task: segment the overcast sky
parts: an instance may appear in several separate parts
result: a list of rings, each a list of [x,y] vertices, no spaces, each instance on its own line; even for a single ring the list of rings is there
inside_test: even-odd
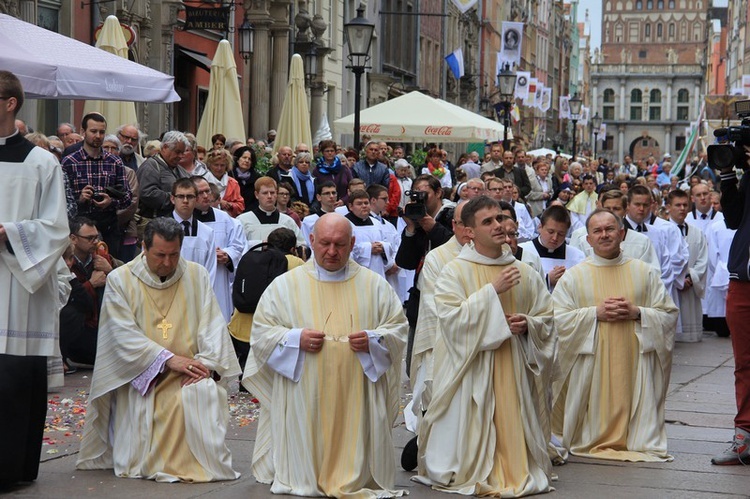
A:
[[[591,46],[592,50],[601,45],[601,28],[602,0],[580,0],[578,8],[578,19],[581,23],[585,18],[585,14],[587,9],[589,10],[589,14],[592,40],[591,38]]]

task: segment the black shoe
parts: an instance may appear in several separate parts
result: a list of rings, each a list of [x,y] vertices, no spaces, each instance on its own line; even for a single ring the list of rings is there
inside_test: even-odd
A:
[[[402,468],[406,471],[413,471],[417,467],[418,463],[417,457],[418,453],[417,437],[415,435],[405,446],[402,452],[401,459],[401,464]]]

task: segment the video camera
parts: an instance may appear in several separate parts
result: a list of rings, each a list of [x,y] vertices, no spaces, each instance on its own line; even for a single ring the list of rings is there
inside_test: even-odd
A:
[[[740,126],[732,126],[715,130],[713,135],[723,142],[731,142],[734,144],[723,144],[711,145],[707,147],[708,164],[713,168],[721,170],[729,169],[736,166],[744,170],[748,169],[745,152],[743,146],[750,146],[750,100],[735,101],[735,111],[738,117],[742,120]]]
[[[413,220],[419,220],[427,215],[426,203],[427,199],[427,193],[422,191],[410,190],[405,192],[405,195],[409,197],[411,201],[410,203],[405,205],[404,210],[404,216]]]

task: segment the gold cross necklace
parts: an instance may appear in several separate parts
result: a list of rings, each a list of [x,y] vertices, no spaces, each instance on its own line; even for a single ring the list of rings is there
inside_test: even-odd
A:
[[[173,324],[167,322],[166,317],[168,315],[175,300],[177,291],[182,284],[180,280],[176,285],[172,286],[173,289],[171,298],[166,313],[163,313],[148,289],[148,285],[144,284],[146,294],[151,301],[158,313],[162,315],[162,320],[156,327],[162,331],[162,338],[166,340],[168,337],[168,330],[173,328]]]

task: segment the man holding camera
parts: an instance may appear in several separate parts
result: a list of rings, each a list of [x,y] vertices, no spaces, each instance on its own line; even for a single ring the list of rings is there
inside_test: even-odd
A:
[[[730,330],[735,362],[735,389],[737,408],[737,414],[735,418],[735,436],[731,447],[722,453],[712,458],[712,465],[750,465],[750,326],[750,270],[748,262],[750,243],[750,175],[747,171],[750,166],[750,147],[737,140],[737,149],[744,148],[744,164],[737,165],[745,170],[742,180],[738,183],[733,161],[721,168],[721,180],[722,204],[726,225],[729,229],[737,229],[729,252],[728,269],[730,278],[726,304],[726,319]]]
[[[416,322],[419,303],[419,290],[416,285],[424,258],[430,250],[440,246],[449,240],[453,235],[452,226],[453,210],[456,204],[449,202],[442,203],[442,188],[438,178],[429,174],[423,174],[416,178],[412,185],[410,201],[404,208],[404,214],[403,219],[406,225],[401,237],[401,242],[395,260],[398,267],[410,270],[416,270],[414,281],[415,285],[410,289],[406,312],[410,327],[407,349],[407,376],[410,372],[411,349],[414,339],[414,329]]]
[[[78,205],[78,215],[92,219],[109,249],[110,255],[119,259],[119,250],[122,236],[117,217],[117,210],[130,207],[132,194],[126,176],[122,161],[117,155],[104,151],[102,145],[107,126],[104,116],[98,113],[88,113],[83,117],[82,128],[84,135],[84,142],[81,148],[63,158],[61,164],[69,180]]]

